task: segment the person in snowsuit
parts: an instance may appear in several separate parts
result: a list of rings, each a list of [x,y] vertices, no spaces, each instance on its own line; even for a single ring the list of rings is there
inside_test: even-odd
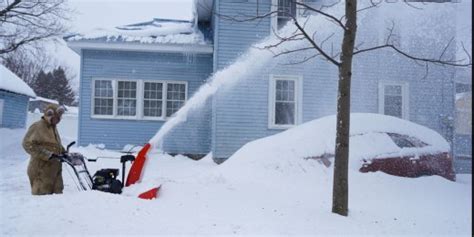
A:
[[[62,162],[58,159],[65,151],[65,150],[61,143],[61,140],[57,130],[57,125],[60,121],[61,117],[64,112],[64,107],[52,104],[47,106],[41,119],[30,126],[23,140],[23,147],[26,152],[30,154],[30,158],[27,171],[31,187],[31,192],[33,195],[58,194],[62,193],[63,189],[62,168]]]

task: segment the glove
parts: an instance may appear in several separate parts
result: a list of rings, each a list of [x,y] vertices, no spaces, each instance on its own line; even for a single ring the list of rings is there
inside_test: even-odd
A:
[[[56,159],[62,162],[64,157],[64,155],[62,154],[57,154],[53,153],[49,158],[49,160]]]

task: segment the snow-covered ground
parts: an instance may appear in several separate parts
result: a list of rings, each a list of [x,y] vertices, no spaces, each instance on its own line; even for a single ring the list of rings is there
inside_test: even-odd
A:
[[[355,235],[470,236],[472,226],[472,201],[471,175],[458,175],[455,183],[438,176],[415,178],[401,178],[378,172],[362,174],[351,168],[349,175],[349,217],[343,217],[331,213],[332,169],[313,159],[299,159],[288,152],[276,162],[268,159],[279,156],[283,136],[299,137],[304,129],[290,131],[283,135],[267,138],[249,144],[229,160],[221,165],[215,165],[209,156],[197,162],[181,156],[174,157],[156,153],[150,155],[143,183],[162,184],[159,198],[154,200],[142,200],[135,197],[133,188],[120,195],[108,194],[95,191],[81,192],[77,191],[68,172],[64,168],[65,189],[63,195],[31,196],[26,171],[28,159],[20,145],[25,129],[12,130],[0,128],[0,158],[2,162],[0,169],[0,236],[23,235],[42,235],[46,236],[85,235],[233,235]],[[80,152],[90,158],[101,157],[119,157],[121,153],[89,147],[73,147],[73,151]],[[121,166],[117,160],[99,159],[98,163],[88,163],[91,172],[99,168]],[[74,139],[72,124],[59,128],[65,145]]]

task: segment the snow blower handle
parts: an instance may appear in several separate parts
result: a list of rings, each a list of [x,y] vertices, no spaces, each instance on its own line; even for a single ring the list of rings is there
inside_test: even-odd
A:
[[[76,141],[75,141],[71,142],[71,143],[67,145],[66,152],[69,153],[69,151],[70,147],[74,145],[75,143],[76,145]]]
[[[122,185],[124,186],[125,182],[124,184],[125,178],[125,171],[126,165],[125,165],[127,161],[133,162],[135,160],[135,156],[133,155],[128,154],[126,155],[122,155],[120,159],[120,160],[122,164]]]

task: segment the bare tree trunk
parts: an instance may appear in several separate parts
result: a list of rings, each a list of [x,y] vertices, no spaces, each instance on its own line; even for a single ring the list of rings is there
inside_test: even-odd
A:
[[[350,119],[350,94],[352,70],[352,61],[357,28],[357,0],[346,0],[345,5],[345,13],[346,19],[345,28],[342,45],[341,63],[339,67],[339,80],[337,106],[337,132],[336,137],[335,160],[333,190],[333,199],[332,212],[345,216],[348,216],[348,168]]]

